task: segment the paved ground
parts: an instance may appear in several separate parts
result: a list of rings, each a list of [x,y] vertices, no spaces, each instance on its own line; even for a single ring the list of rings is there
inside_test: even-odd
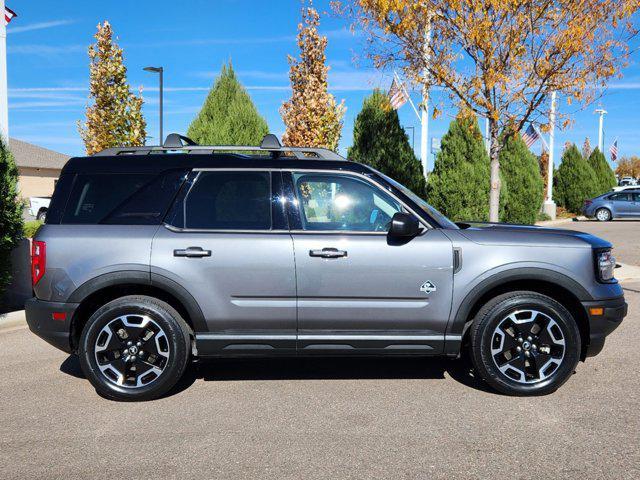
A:
[[[560,227],[590,233],[610,241],[614,246],[614,255],[617,257],[618,261],[633,265],[640,265],[640,220],[615,220],[611,222],[599,222],[590,220],[557,225]]]
[[[113,402],[100,398],[81,375],[77,361],[42,342],[22,327],[0,333],[0,478],[212,478],[309,479],[318,478],[441,479],[495,478],[640,479],[640,348],[640,283],[625,285],[631,314],[611,336],[602,354],[579,365],[576,374],[555,394],[534,398],[509,398],[487,391],[471,377],[463,363],[455,361],[402,359],[266,360],[212,362],[192,368],[187,378],[172,395],[157,401],[134,404]],[[640,223],[626,233],[610,233],[623,241],[618,249],[633,252]],[[602,228],[594,223],[573,223],[568,228]]]

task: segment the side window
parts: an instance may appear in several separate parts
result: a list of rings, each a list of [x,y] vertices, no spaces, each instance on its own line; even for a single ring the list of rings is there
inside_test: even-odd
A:
[[[402,211],[401,205],[382,190],[363,180],[349,175],[313,173],[297,173],[293,175],[297,197],[301,205],[301,214],[302,226],[304,230],[317,231],[329,230],[342,231],[387,232],[390,220],[396,212]]]
[[[618,201],[631,201],[630,194],[628,193],[616,193],[607,198],[611,199],[609,200]]]
[[[634,192],[633,195],[633,201],[638,202],[640,202],[640,192]]]
[[[269,172],[221,171],[208,171],[200,173],[184,201],[184,227],[190,229],[235,230],[271,230],[271,178]]]

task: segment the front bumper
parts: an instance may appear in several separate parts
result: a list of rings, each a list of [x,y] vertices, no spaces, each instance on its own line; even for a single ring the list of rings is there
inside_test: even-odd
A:
[[[606,336],[615,330],[621,323],[628,311],[628,306],[623,296],[615,298],[597,301],[581,302],[585,309],[589,323],[589,344],[586,350],[586,357],[595,356],[603,349]],[[603,308],[603,315],[594,315],[590,312],[590,308]]]
[[[71,303],[46,302],[35,298],[30,298],[25,304],[26,321],[31,331],[55,347],[68,353],[72,352],[71,337],[71,322],[73,315],[79,304]]]

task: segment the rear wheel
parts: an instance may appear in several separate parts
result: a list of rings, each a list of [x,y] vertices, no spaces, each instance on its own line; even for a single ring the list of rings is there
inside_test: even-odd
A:
[[[92,315],[82,332],[79,349],[80,364],[86,376],[99,393],[106,397],[119,400],[149,400],[165,394],[173,387],[183,374],[189,359],[190,336],[188,327],[177,311],[164,302],[151,297],[141,296],[127,296],[115,300],[103,306]]]
[[[46,220],[47,210],[45,209],[41,209],[37,214],[36,219],[40,221],[45,222]]]
[[[606,208],[600,208],[596,211],[595,216],[598,221],[609,221],[612,219],[612,215],[610,210]]]
[[[511,395],[535,395],[553,392],[567,380],[573,372],[579,359],[580,349],[580,334],[573,317],[561,304],[549,297],[533,292],[520,291],[501,295],[488,302],[478,313],[471,330],[471,354],[474,365],[479,374],[490,386],[503,393]]]

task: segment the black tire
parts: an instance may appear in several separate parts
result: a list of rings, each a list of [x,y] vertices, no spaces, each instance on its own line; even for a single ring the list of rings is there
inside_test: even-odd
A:
[[[527,291],[517,291],[500,295],[491,300],[480,309],[471,327],[470,336],[471,357],[476,370],[489,386],[502,393],[516,396],[541,395],[553,392],[563,384],[573,373],[580,357],[581,341],[579,330],[573,317],[565,307],[553,299],[544,295]],[[536,328],[539,336],[533,334],[532,340],[527,340]],[[539,368],[548,365],[544,372]],[[515,335],[509,336],[509,329]],[[522,344],[522,334],[526,335]],[[552,354],[546,355],[548,349]]]
[[[611,211],[607,208],[602,207],[596,210],[595,214],[595,218],[599,221],[603,222],[612,220],[612,215]]]
[[[166,303],[152,297],[142,296],[125,296],[112,301],[99,308],[89,319],[82,332],[78,352],[81,366],[84,373],[100,395],[114,400],[139,401],[154,399],[167,393],[181,378],[187,366],[190,356],[191,331],[178,312]],[[102,356],[101,361],[102,369],[109,365],[113,365],[104,374],[98,363],[98,356]],[[123,331],[127,336],[123,341],[115,331]],[[134,380],[137,374],[140,381],[140,386],[131,385]],[[138,347],[126,345],[139,339]],[[128,348],[137,348],[131,356]],[[111,361],[107,356],[112,357],[111,353],[118,356]],[[116,372],[122,373],[122,378],[116,378]],[[128,321],[126,325],[121,322],[122,317]],[[150,373],[138,375],[138,371]],[[143,314],[150,320],[142,319]],[[145,321],[148,328],[143,328]],[[103,346],[103,351],[97,352]],[[157,368],[151,368],[157,364]]]
[[[37,214],[36,219],[39,221],[46,222],[47,209],[41,209]]]

